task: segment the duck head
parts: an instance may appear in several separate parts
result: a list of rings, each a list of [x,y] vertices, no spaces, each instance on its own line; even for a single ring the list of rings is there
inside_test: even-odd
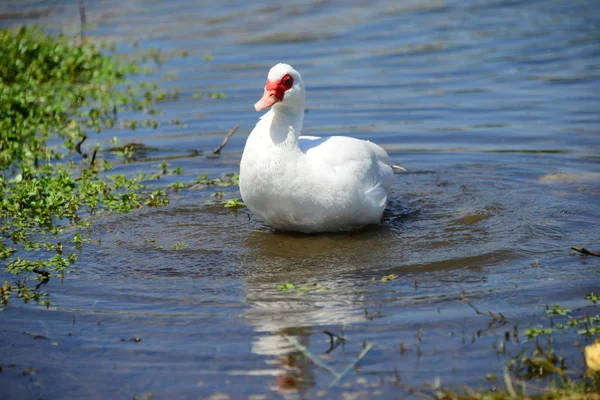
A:
[[[275,109],[285,108],[303,110],[305,99],[305,91],[302,79],[300,75],[294,68],[287,64],[281,63],[274,66],[270,69],[262,98],[254,105],[255,110],[259,112],[267,108],[272,107]]]

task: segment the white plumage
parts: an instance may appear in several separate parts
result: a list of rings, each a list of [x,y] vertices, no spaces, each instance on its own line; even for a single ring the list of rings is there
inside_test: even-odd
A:
[[[279,230],[306,232],[334,232],[351,230],[379,222],[386,206],[393,180],[393,173],[389,156],[382,148],[368,141],[342,136],[321,137],[300,136],[304,114],[305,89],[300,74],[288,64],[277,64],[270,70],[263,97],[255,106],[258,111],[271,106],[270,111],[263,115],[248,138],[242,157],[240,171],[240,189],[242,197],[250,211],[265,222]]]

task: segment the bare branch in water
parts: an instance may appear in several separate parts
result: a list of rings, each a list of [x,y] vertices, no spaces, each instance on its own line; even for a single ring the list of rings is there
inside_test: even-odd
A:
[[[95,162],[97,153],[97,149],[94,149],[91,159],[90,163],[90,167],[93,168],[95,166]]]
[[[488,317],[492,318],[492,323],[498,321],[502,323],[502,324],[509,323],[508,319],[501,313],[496,314],[491,311],[483,312],[479,310],[465,297],[463,292],[461,300],[471,307],[478,315],[488,316]]]
[[[311,360],[315,364],[321,368],[327,371],[334,376],[334,380],[329,384],[329,387],[336,385],[347,373],[353,369],[356,365],[371,349],[374,345],[374,343],[368,343],[365,347],[354,361],[349,365],[340,373],[331,368],[316,355],[312,353],[304,346],[300,343],[293,337],[285,335],[284,336],[294,347]]]
[[[356,364],[369,352],[374,345],[374,343],[369,343],[363,350],[355,360],[349,365],[339,374],[338,373],[336,377],[329,385],[329,387],[332,387],[338,383],[349,371],[353,369]]]
[[[598,252],[587,250],[586,248],[580,247],[571,246],[571,249],[576,251],[582,254],[587,255],[597,256],[600,257],[600,253]]]
[[[285,335],[285,338],[298,350],[313,361],[316,365],[326,370],[334,376],[338,377],[338,373],[326,364],[317,356],[313,354],[293,337]]]
[[[225,147],[229,140],[232,135],[239,129],[239,125],[236,125],[229,131],[224,139],[220,145],[220,146],[213,150],[213,153],[216,154],[220,154],[220,151]]]
[[[324,354],[328,354],[334,350],[338,347],[340,343],[345,342],[345,338],[339,336],[335,334],[325,330],[321,332],[327,334],[330,338],[330,348]]]
[[[87,138],[87,136],[88,135],[84,134],[81,139],[75,146],[75,150],[78,154],[82,155],[83,158],[87,158],[87,154],[81,152],[81,146]]]

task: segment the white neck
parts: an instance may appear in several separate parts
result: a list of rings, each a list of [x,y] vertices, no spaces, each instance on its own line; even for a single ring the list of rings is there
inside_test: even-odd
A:
[[[264,123],[268,125],[268,130],[270,139],[275,146],[289,147],[293,147],[297,146],[297,141],[302,129],[304,115],[303,110],[298,110],[294,108],[281,106],[276,104],[269,112],[262,117],[260,123]]]

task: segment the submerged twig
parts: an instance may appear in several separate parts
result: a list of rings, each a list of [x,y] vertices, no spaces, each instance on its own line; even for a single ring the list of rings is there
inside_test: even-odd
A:
[[[50,273],[46,271],[35,268],[31,271],[40,275],[40,281],[35,287],[36,290],[39,290],[40,288],[48,283],[50,279]]]
[[[571,246],[571,249],[576,251],[582,254],[586,255],[590,255],[600,257],[600,252],[591,251],[585,248],[581,247],[579,247]]]
[[[97,153],[97,149],[94,149],[91,159],[90,163],[90,167],[93,168],[95,164],[95,161]]]
[[[477,309],[463,294],[461,300],[471,307],[478,315],[488,316],[488,317],[492,318],[492,322],[500,321],[500,322],[504,324],[509,322],[507,318],[501,313],[496,314],[491,311],[483,312]]]
[[[26,331],[21,332],[25,335],[27,335],[32,337],[35,339],[42,339],[46,340],[49,339],[45,336],[40,334],[33,333]]]
[[[330,348],[324,353],[328,354],[338,347],[340,343],[345,342],[345,338],[339,336],[335,334],[324,330],[321,332],[327,334],[330,338]]]
[[[355,360],[349,365],[339,374],[336,377],[329,385],[329,387],[331,387],[338,383],[363,357],[368,353],[374,345],[374,343],[369,343],[363,350]]]
[[[87,158],[87,154],[81,152],[81,146],[87,138],[87,136],[88,135],[84,134],[81,139],[75,146],[75,150],[78,154],[82,155],[83,158]]]
[[[340,373],[337,373],[334,369],[330,367],[326,364],[317,356],[312,353],[304,346],[300,343],[295,338],[290,336],[284,335],[285,338],[298,350],[304,355],[313,361],[314,364],[327,371],[334,376],[334,380],[328,385],[331,387],[338,383],[369,351],[374,345],[374,343],[366,345],[357,358]]]
[[[326,370],[335,376],[338,376],[337,372],[320,360],[317,356],[313,354],[305,347],[294,338],[290,336],[284,335],[285,338],[301,352],[307,357],[311,359],[316,365]]]
[[[226,136],[223,140],[221,144],[215,149],[213,151],[214,154],[220,154],[220,151],[225,147],[229,140],[232,135],[239,129],[239,125],[236,125],[228,132]]]
[[[38,274],[43,276],[44,278],[48,278],[50,277],[50,273],[46,271],[38,269],[39,268],[34,268],[32,271]]]

